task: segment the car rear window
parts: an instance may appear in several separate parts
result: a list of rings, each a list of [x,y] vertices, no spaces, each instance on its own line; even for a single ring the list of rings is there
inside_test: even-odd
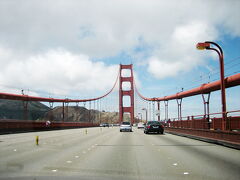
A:
[[[161,125],[161,123],[157,121],[150,121],[146,124],[151,125]]]
[[[123,125],[130,125],[130,122],[122,122]]]

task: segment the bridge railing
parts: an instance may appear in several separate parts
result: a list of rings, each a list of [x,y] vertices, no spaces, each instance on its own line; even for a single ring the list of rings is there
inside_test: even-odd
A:
[[[182,128],[201,129],[207,129],[216,130],[220,130],[222,126],[222,121],[221,114],[223,113],[210,113],[212,114],[203,115],[199,115],[183,117],[179,121],[177,118],[173,118],[167,121],[166,125],[167,127]],[[233,131],[236,130],[240,130],[240,110],[235,110],[237,111],[229,111],[227,112],[227,116],[229,124],[228,123],[229,130]]]
[[[0,120],[0,134],[3,133],[8,132],[23,131],[42,130],[58,129],[73,128],[93,127],[99,126],[99,123],[81,122],[51,122],[51,123],[47,125],[45,121],[41,121],[37,122],[33,120],[19,120],[7,119],[3,119],[5,120]]]

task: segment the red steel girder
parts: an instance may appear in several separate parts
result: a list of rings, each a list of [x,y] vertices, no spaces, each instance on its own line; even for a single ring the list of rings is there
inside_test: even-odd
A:
[[[133,76],[132,64],[128,65],[124,65],[120,64],[119,81],[119,123],[121,123],[124,119],[123,115],[125,112],[130,113],[131,122],[133,125],[134,121],[134,97]],[[129,96],[130,98],[130,107],[124,107],[123,104],[123,97],[125,96]],[[123,82],[129,82],[130,84],[131,89],[127,91],[123,90],[122,88]],[[129,77],[123,77],[122,74],[122,70],[125,69],[129,69],[131,73]]]
[[[131,113],[132,112],[132,108],[130,107],[123,107],[123,112],[127,112]]]
[[[178,99],[184,98],[196,95],[205,94],[215,91],[220,90],[220,80],[205,84],[203,84],[200,86],[196,88],[189,90],[181,92],[172,95],[156,98],[147,98],[143,96],[137,91],[137,92],[142,99],[149,101],[165,101],[169,100]],[[233,87],[239,85],[240,85],[240,73],[233,75],[226,78],[225,77],[225,82],[226,88]]]
[[[131,96],[133,92],[131,91],[122,91],[122,96]]]
[[[132,64],[126,65],[124,65],[120,64],[120,68],[123,69],[132,69]]]
[[[133,81],[133,77],[121,77],[121,81],[124,82],[129,82]]]

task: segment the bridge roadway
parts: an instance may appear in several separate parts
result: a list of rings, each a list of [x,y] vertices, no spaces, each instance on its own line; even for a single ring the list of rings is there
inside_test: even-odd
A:
[[[184,179],[199,180],[197,179],[218,180],[236,180],[240,179],[240,151],[233,149],[217,145],[177,136],[169,134],[161,135],[144,135],[143,130],[135,129],[133,133],[125,132],[120,133],[118,127],[111,128],[87,128],[87,135],[84,129],[78,129],[38,132],[3,135],[0,136],[0,179],[32,179],[36,180],[43,179],[80,179],[98,179],[102,180],[115,179],[123,180],[132,179],[142,180],[161,179],[165,180]],[[39,146],[35,146],[35,136],[39,134]]]

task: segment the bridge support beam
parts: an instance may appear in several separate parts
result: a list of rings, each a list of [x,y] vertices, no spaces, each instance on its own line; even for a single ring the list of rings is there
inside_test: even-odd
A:
[[[53,102],[49,102],[50,112],[49,116],[49,120],[52,121],[54,120],[53,115]]]
[[[68,112],[69,102],[65,102],[65,112],[66,110],[65,117],[68,122]]]
[[[157,101],[157,105],[158,113],[158,121],[160,121],[160,101]]]
[[[202,96],[204,107],[204,117],[205,121],[207,124],[208,129],[210,129],[209,118],[209,107],[210,93],[206,94],[207,95],[206,98],[204,94],[202,94]]]
[[[182,98],[180,99],[176,99],[178,107],[178,120],[180,120],[181,122],[181,126],[182,128]]]
[[[28,120],[28,102],[30,101],[23,101],[23,120]]]
[[[119,85],[119,123],[122,123],[124,118],[124,113],[130,113],[130,119],[132,125],[134,122],[134,94],[133,79],[133,75],[132,64],[128,65],[124,65],[120,64],[120,68]],[[130,98],[130,107],[124,107],[123,104],[123,96],[129,96]],[[125,92],[122,88],[123,82],[129,82],[130,84],[130,90],[126,91]],[[129,77],[123,77],[122,75],[122,71],[123,69],[127,69],[130,70],[130,74],[131,73]]]
[[[88,117],[90,123],[92,121],[91,116],[91,101],[89,101],[89,104]]]
[[[151,101],[149,101],[148,104],[148,108],[149,114],[148,112],[149,115],[149,119],[148,117],[149,121],[152,121],[153,120],[152,117],[151,105]]]
[[[64,123],[65,119],[65,110],[64,101],[63,103],[62,107],[63,105],[62,110],[62,120]]]
[[[164,101],[165,107],[165,120],[168,121],[168,101]]]

